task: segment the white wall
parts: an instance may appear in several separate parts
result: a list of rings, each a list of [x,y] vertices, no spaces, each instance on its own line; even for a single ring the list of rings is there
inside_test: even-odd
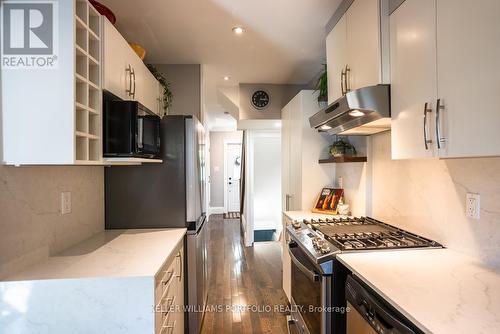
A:
[[[367,204],[372,206],[373,217],[441,242],[446,246],[479,259],[492,266],[500,267],[500,158],[480,158],[437,160],[413,160],[395,161],[391,160],[391,150],[390,131],[370,137],[371,142],[367,164],[338,164],[337,169],[337,176],[343,176],[345,187],[350,190],[345,195],[352,204],[361,206],[367,184],[373,188]],[[479,193],[481,197],[481,220],[473,220],[465,217],[465,196],[467,192]],[[364,183],[363,179],[370,174],[368,182]]]
[[[0,278],[3,278],[45,259],[49,256],[75,244],[99,232],[104,230],[104,167],[18,167],[0,166]],[[72,195],[72,212],[64,216],[60,214],[60,195],[61,191],[70,191]]]
[[[254,151],[253,158],[253,195],[254,223],[254,230],[276,229],[281,226],[280,222],[281,218],[281,137],[277,134],[271,137],[255,137],[253,140],[253,147]]]

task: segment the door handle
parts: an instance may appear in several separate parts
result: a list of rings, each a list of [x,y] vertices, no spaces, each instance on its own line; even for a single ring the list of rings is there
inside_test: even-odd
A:
[[[442,110],[446,109],[445,108],[443,104],[442,106],[441,99],[437,99],[436,112],[436,138],[438,150],[442,148],[441,143],[446,141],[445,140],[445,139],[441,137],[441,110]]]
[[[423,123],[424,131],[423,129],[424,137],[424,141],[425,149],[427,150],[429,149],[428,144],[432,143],[432,140],[428,140],[427,125],[427,115],[432,112],[432,109],[428,108],[428,103],[426,102],[424,106],[424,121],[423,119],[424,125]]]

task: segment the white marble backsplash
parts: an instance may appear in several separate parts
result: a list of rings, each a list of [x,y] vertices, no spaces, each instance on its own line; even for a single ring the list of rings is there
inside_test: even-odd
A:
[[[347,200],[352,202],[353,209],[366,207],[365,214],[441,242],[447,247],[477,258],[491,266],[500,267],[500,158],[481,158],[434,160],[409,160],[395,161],[391,160],[390,131],[369,137],[368,164],[345,164],[337,167],[337,176],[343,177]],[[465,197],[467,192],[477,193],[481,195],[481,220],[468,219],[465,215]],[[367,203],[358,203],[365,198]],[[355,210],[357,215],[364,213]]]
[[[104,230],[104,167],[46,166],[20,167],[0,166],[0,279],[24,269],[33,264],[44,260],[50,255],[61,251],[99,232]],[[60,197],[62,191],[70,191],[72,198],[72,213],[65,215],[60,214]]]

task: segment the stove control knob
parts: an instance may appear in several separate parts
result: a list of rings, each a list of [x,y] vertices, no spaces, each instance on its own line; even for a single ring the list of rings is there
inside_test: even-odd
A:
[[[330,247],[326,244],[322,243],[324,244],[322,245],[320,251],[322,252],[320,253],[326,254],[330,252],[331,251]]]

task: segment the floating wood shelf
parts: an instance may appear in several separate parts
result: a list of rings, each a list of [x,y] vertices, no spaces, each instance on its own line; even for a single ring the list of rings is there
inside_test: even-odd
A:
[[[321,164],[328,163],[343,163],[362,162],[367,162],[367,157],[353,156],[345,156],[341,157],[331,157],[328,159],[323,159],[319,160],[320,165]]]

